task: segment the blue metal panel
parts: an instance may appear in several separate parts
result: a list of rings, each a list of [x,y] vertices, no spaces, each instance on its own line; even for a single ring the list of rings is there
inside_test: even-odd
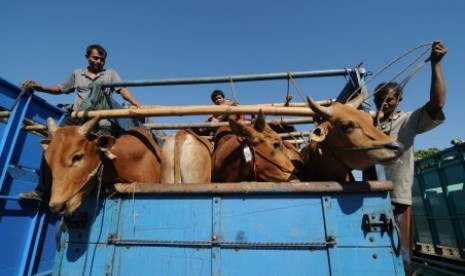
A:
[[[331,275],[327,258],[327,251],[324,249],[273,248],[263,249],[244,249],[236,250],[234,248],[221,250],[221,256],[222,262],[221,264],[222,270],[220,275],[229,275],[233,276],[238,275],[244,276],[249,275],[274,275],[278,276],[285,275]]]
[[[317,195],[287,195],[285,199],[275,195],[255,195],[246,197],[224,196],[221,201],[221,230],[218,240],[222,245],[221,250],[221,275],[310,275],[316,271],[322,275],[329,274],[329,266],[327,258],[325,231],[323,216],[321,206],[321,197]]]
[[[247,198],[237,197],[223,197],[221,207],[221,232],[218,240],[226,242],[249,243],[291,243],[326,244],[323,216],[321,208],[321,198],[317,195],[310,196],[298,195],[287,196],[285,201],[283,198],[272,196],[248,196]]]
[[[5,110],[11,113],[5,122],[0,123],[0,232],[1,255],[0,262],[0,270],[2,275],[30,275],[35,274],[50,275],[53,267],[55,251],[54,235],[56,226],[56,220],[52,220],[44,214],[44,210],[40,204],[30,201],[18,201],[17,193],[33,190],[37,184],[37,171],[42,151],[38,143],[41,138],[35,134],[27,132],[21,130],[23,119],[27,117],[43,124],[45,123],[45,116],[51,116],[55,118],[60,118],[63,112],[35,96],[24,93],[16,86],[0,78],[0,110]]]
[[[44,138],[36,135],[31,135],[25,131],[21,131],[16,142],[15,150],[12,155],[10,163],[22,168],[39,169],[43,151],[40,145],[40,141]]]
[[[325,218],[328,224],[328,231],[332,236],[337,237],[336,243],[338,247],[345,246],[374,247],[385,246],[390,247],[392,243],[392,239],[388,235],[389,231],[378,229],[369,232],[364,226],[364,215],[374,215],[376,220],[378,215],[385,214],[389,217],[393,216],[389,200],[387,194],[383,195],[383,200],[380,200],[379,195],[367,195],[362,197],[358,194],[334,194],[329,196],[329,207],[325,208]],[[330,224],[328,220],[332,220]]]
[[[24,119],[25,112],[30,102],[30,97],[22,96],[24,97],[19,98],[14,109],[12,111],[4,132],[2,135],[0,142],[0,164],[3,164],[0,167],[0,189],[6,174],[7,168],[6,164],[10,164],[10,160],[14,150],[17,140],[23,119]]]
[[[63,251],[68,253],[59,255],[55,263],[60,264],[54,272],[54,275],[136,275],[140,276],[147,275],[211,275],[211,254],[210,250],[200,248],[166,247],[157,247],[147,246],[133,247],[121,246],[109,248],[108,246],[102,245],[91,244],[87,247],[82,243],[79,248],[77,246],[72,248],[65,247]],[[79,252],[85,252],[83,255]]]
[[[118,229],[114,232],[119,239],[128,240],[146,240],[155,239],[165,241],[175,241],[179,242],[186,241],[210,242],[212,237],[212,199],[209,197],[189,197],[188,201],[185,197],[175,198],[141,196],[134,201],[129,198],[125,199],[122,203],[120,219]],[[152,203],[156,200],[156,204]]]
[[[296,193],[275,193],[242,195],[226,194],[206,195],[198,194],[172,195],[137,194],[101,200],[96,207],[94,195],[87,199],[78,211],[76,217],[89,217],[86,223],[68,229],[63,235],[62,242],[65,246],[58,254],[55,271],[56,275],[66,275],[71,273],[128,275],[136,272],[142,275],[344,275],[352,274],[363,275],[404,275],[401,259],[395,255],[392,248],[394,242],[390,235],[372,221],[375,226],[367,230],[363,224],[364,215],[386,214],[391,218],[388,192],[369,194],[339,194],[323,196],[328,199],[322,209],[322,194],[297,194]],[[330,238],[332,232],[335,236]]]
[[[337,258],[331,258],[331,275],[405,275],[402,265],[399,260],[393,259],[393,254],[390,249],[385,247],[367,248],[346,248],[338,248],[337,253]]]
[[[374,223],[372,227],[366,226],[366,218],[372,219],[376,222],[381,215],[385,215],[390,220],[393,216],[390,205],[389,195],[387,193],[382,195],[382,201],[379,194],[364,195],[363,197],[358,194],[332,194],[323,197],[324,213],[328,237],[335,241],[335,246],[328,248],[331,275],[404,275],[403,267],[398,257],[394,259],[395,253],[393,249],[399,247],[398,237],[393,228],[387,228],[382,223],[378,224]],[[392,221],[387,226],[392,227]]]

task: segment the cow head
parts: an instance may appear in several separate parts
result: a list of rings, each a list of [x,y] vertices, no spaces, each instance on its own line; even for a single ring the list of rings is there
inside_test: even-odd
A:
[[[311,139],[313,143],[321,144],[323,149],[332,152],[320,153],[321,154],[333,154],[339,162],[343,162],[348,167],[352,169],[365,170],[377,163],[384,163],[389,162],[397,158],[402,152],[403,146],[374,126],[371,116],[364,112],[357,109],[364,99],[365,94],[361,93],[358,97],[345,104],[337,102],[328,107],[321,106],[309,97],[307,98],[310,108],[317,114],[319,124],[311,133]]]
[[[229,120],[230,127],[235,134],[245,139],[250,147],[253,155],[253,159],[251,165],[255,166],[256,179],[262,181],[287,181],[296,179],[294,172],[294,166],[291,161],[286,152],[286,148],[280,136],[268,126],[265,120],[265,117],[261,109],[252,127],[250,126],[246,126],[234,120]]]
[[[79,207],[84,197],[92,191],[93,187],[91,179],[96,175],[101,160],[100,155],[100,149],[97,144],[97,136],[90,134],[90,130],[99,122],[99,117],[95,117],[81,126],[71,126],[59,127],[53,119],[49,118],[47,123],[51,139],[42,140],[41,144],[44,150],[45,159],[52,173],[52,185],[49,206],[52,213],[63,215],[71,213]]]

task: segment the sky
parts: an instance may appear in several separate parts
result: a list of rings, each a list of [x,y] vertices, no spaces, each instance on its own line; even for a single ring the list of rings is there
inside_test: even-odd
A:
[[[32,79],[46,86],[61,83],[74,69],[86,67],[85,49],[89,44],[99,43],[109,51],[105,67],[115,69],[125,81],[224,76],[327,70],[352,68],[363,62],[363,67],[372,74],[366,78],[368,91],[372,93],[377,84],[390,80],[416,58],[426,59],[427,55],[420,56],[428,47],[420,47],[379,74],[382,70],[396,59],[413,49],[439,39],[445,42],[448,52],[441,63],[447,87],[446,121],[436,129],[416,137],[415,149],[450,148],[452,139],[465,139],[464,116],[464,85],[465,38],[463,30],[465,23],[465,1],[401,0],[384,1],[368,0],[356,1],[330,0],[326,1],[296,0],[279,1],[275,0],[195,1],[178,0],[162,1],[150,0],[48,1],[19,0],[4,2],[0,11],[0,77],[14,84],[20,84],[23,80]],[[234,88],[237,100],[242,104],[283,102],[286,96],[288,85],[286,80],[247,83],[136,87],[129,88],[136,99],[144,105],[211,105],[210,94],[215,89],[222,89],[230,99]],[[347,80],[342,77],[296,79],[297,88],[291,85],[290,90],[294,101],[301,101],[299,91],[318,100],[336,98]],[[408,83],[404,90],[404,98],[399,110],[410,111],[428,102],[431,71],[427,63]],[[206,116],[156,117],[157,123],[202,122]],[[36,93],[52,104],[73,102],[74,95],[52,95]],[[299,125],[298,130],[305,131],[312,129],[313,125]],[[404,73],[395,80],[399,82],[406,78]]]

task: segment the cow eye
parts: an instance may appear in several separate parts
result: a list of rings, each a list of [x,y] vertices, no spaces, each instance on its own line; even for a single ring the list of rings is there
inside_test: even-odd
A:
[[[275,141],[273,144],[274,149],[279,149],[281,147],[281,143],[279,141]]]
[[[84,155],[83,153],[76,153],[78,154],[74,154],[72,157],[71,161],[72,165],[78,162],[83,159]]]
[[[340,129],[341,127],[341,129],[344,133],[348,133],[352,132],[355,127],[354,123],[352,122],[348,122],[341,124]]]

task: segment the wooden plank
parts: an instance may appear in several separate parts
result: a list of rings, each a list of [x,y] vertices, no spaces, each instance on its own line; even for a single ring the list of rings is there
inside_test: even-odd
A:
[[[166,194],[179,193],[188,194],[205,193],[209,194],[214,193],[240,193],[244,194],[253,193],[274,193],[278,192],[301,193],[344,193],[385,191],[389,191],[393,189],[393,184],[389,181],[362,181],[342,183],[338,182],[285,182],[281,183],[275,182],[252,182],[230,183],[182,183],[184,184],[157,183],[153,184],[149,183],[117,183],[108,188],[110,192],[125,193],[155,193]]]

